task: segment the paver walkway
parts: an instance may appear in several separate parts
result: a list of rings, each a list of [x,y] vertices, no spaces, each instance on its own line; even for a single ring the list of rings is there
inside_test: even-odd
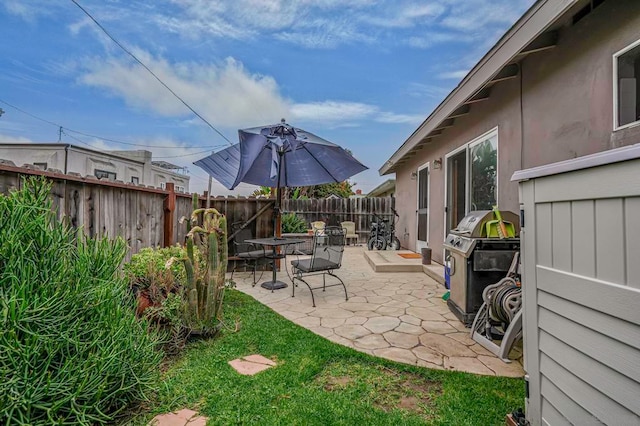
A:
[[[291,282],[284,271],[278,273],[278,279],[290,284],[288,288],[272,292],[257,285],[253,287],[250,273],[235,273],[234,278],[239,290],[252,296],[286,318],[334,342],[377,356],[405,363],[432,368],[464,371],[478,374],[520,377],[524,374],[519,362],[504,363],[469,337],[469,331],[449,310],[442,297],[446,290],[423,272],[395,272],[377,273],[373,271],[363,256],[364,247],[346,247],[342,268],[335,273],[346,282],[349,298],[346,302],[342,286],[329,288],[324,293],[320,290],[315,290],[316,308],[312,307],[311,296],[306,286],[300,284],[296,289],[295,299],[291,297]],[[271,273],[264,273],[261,282],[269,278]],[[319,284],[323,278],[314,277]]]

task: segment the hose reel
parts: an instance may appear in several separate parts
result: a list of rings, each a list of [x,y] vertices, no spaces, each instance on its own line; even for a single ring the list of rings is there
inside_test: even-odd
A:
[[[487,286],[483,292],[483,303],[473,322],[471,334],[471,338],[496,355],[505,362],[509,362],[508,355],[514,343],[522,337],[522,290],[520,285],[519,266],[519,253],[515,253],[514,257],[507,276],[495,284]],[[499,346],[495,340],[502,340]]]

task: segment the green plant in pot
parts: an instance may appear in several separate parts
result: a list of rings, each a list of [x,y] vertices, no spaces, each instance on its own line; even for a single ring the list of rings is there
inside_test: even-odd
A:
[[[147,308],[161,306],[169,294],[179,294],[185,280],[185,271],[181,264],[173,264],[170,268],[166,268],[166,264],[169,259],[183,256],[185,252],[183,247],[177,245],[169,247],[155,249],[151,248],[145,248],[131,257],[131,261],[124,265],[124,270],[137,301],[137,307],[136,311],[139,316],[143,314]]]
[[[282,215],[282,233],[307,233],[307,226],[305,220],[293,213],[289,213]]]

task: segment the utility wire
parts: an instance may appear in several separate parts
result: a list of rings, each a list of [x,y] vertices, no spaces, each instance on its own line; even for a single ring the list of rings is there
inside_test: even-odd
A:
[[[185,101],[166,84],[146,65],[109,33],[90,13],[75,0],[71,0],[74,4],[86,14],[112,41],[146,70],[163,86],[175,97],[193,113],[205,123],[220,136],[231,145],[233,145],[231,141],[208,121],[196,111]]]
[[[190,156],[199,155],[205,153],[211,153],[211,149],[187,154],[168,156],[154,156],[153,159],[177,158]],[[94,150],[107,154],[111,154],[107,151],[101,150],[82,140],[76,137],[65,132],[64,130],[69,130],[63,128],[62,134],[69,137],[74,140],[87,146]]]
[[[179,146],[155,145],[132,143],[90,134],[68,128],[59,124],[35,115],[25,110],[7,102],[1,99],[0,102],[18,111],[35,119],[57,127],[66,131],[65,133],[67,136],[72,137],[67,132],[75,133],[83,136],[95,138],[101,140],[125,145],[156,148],[164,148],[169,149],[173,148],[178,149],[200,149],[208,147],[206,146]],[[224,146],[224,145],[213,145],[208,148],[218,148]]]

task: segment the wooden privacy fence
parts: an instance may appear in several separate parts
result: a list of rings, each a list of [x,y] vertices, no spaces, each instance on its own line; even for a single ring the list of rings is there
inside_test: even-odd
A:
[[[75,228],[82,228],[86,236],[93,237],[122,237],[130,248],[126,258],[146,247],[162,247],[184,242],[188,231],[185,223],[179,223],[181,216],[189,217],[192,212],[192,195],[174,192],[173,183],[167,183],[167,188],[163,189],[90,178],[25,167],[17,167],[10,163],[0,161],[0,194],[7,194],[10,190],[22,188],[24,176],[45,176],[52,184],[51,194],[54,208],[60,221],[63,217]],[[210,205],[226,215],[230,226],[235,222],[244,222],[253,219],[247,226],[257,238],[273,235],[272,215],[274,201],[267,199],[220,197],[212,198]],[[199,206],[204,207],[206,202],[204,197],[199,197]]]
[[[392,208],[395,208],[395,198],[391,197],[375,197],[373,198],[363,197],[361,198],[339,199],[291,199],[283,200],[282,209],[283,213],[294,213],[304,219],[308,226],[313,221],[323,221],[328,225],[337,225],[341,222],[346,221],[353,221],[356,225],[356,230],[361,240],[365,239],[370,230],[370,226],[376,215],[384,216],[392,220]]]
[[[81,228],[88,237],[122,237],[130,248],[127,258],[145,247],[162,247],[184,242],[188,231],[185,223],[178,223],[181,217],[189,217],[192,212],[192,195],[174,192],[173,184],[167,182],[166,189],[110,181],[27,167],[17,167],[10,163],[0,161],[0,193],[5,194],[22,186],[22,179],[26,176],[45,176],[52,184],[51,194],[58,219],[66,218],[74,228]],[[356,222],[356,230],[362,238],[366,237],[374,214],[391,215],[394,198],[328,199],[283,200],[282,212],[294,212],[305,220],[308,226],[312,221],[321,220],[332,226],[344,221]],[[273,236],[273,199],[234,197],[210,197],[210,205],[227,216],[229,227],[229,237],[233,236],[232,224],[245,224],[255,238]],[[199,197],[199,207],[205,207],[206,197]]]

